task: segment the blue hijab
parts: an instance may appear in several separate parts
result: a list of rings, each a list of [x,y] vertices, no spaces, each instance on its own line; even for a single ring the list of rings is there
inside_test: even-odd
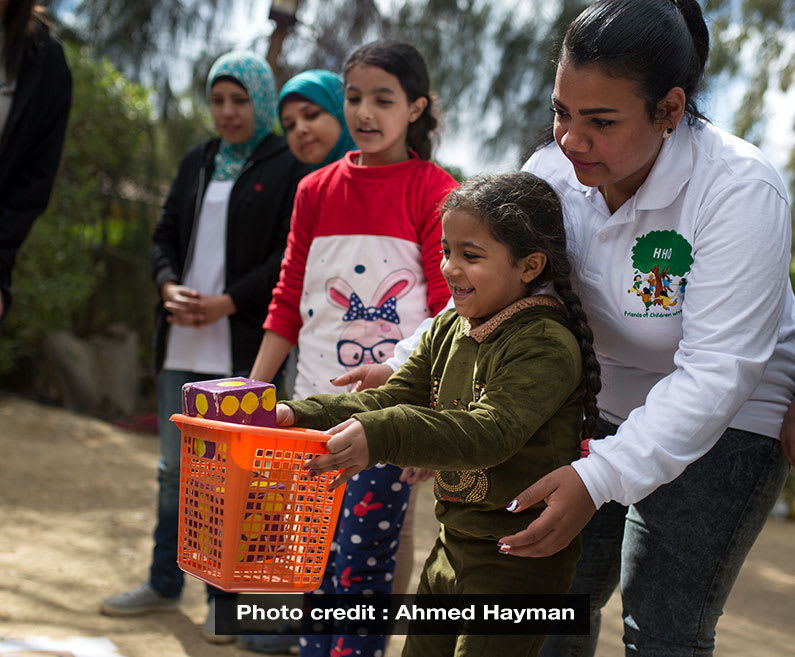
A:
[[[219,57],[212,66],[208,75],[206,90],[208,100],[215,81],[222,76],[233,78],[245,89],[251,99],[254,115],[254,129],[252,137],[244,143],[232,144],[222,139],[214,161],[213,180],[232,180],[236,179],[247,160],[259,144],[272,130],[276,116],[276,88],[273,74],[269,65],[261,56],[249,51],[233,51]]]
[[[282,88],[278,100],[278,115],[281,123],[281,111],[284,100],[289,94],[296,94],[319,106],[332,115],[340,124],[342,129],[338,140],[324,161],[312,167],[316,169],[341,159],[346,152],[358,149],[351,137],[345,121],[343,108],[344,96],[344,82],[338,75],[326,70],[315,69],[303,72],[289,79]]]

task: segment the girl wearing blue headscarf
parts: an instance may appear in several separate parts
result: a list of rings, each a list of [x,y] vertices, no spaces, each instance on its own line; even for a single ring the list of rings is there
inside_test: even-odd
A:
[[[295,157],[315,169],[339,160],[346,152],[357,148],[348,131],[343,112],[344,86],[341,77],[329,71],[316,69],[303,72],[290,79],[283,87],[279,95],[278,104],[279,118],[289,146]]]
[[[159,495],[154,551],[148,581],[134,589],[104,600],[100,611],[112,616],[127,616],[176,608],[183,586],[183,572],[177,567],[178,497],[180,432],[168,417],[181,411],[181,388],[184,383],[249,373],[256,355],[273,288],[278,279],[297,183],[309,170],[292,156],[284,138],[272,133],[276,118],[276,95],[273,74],[264,59],[252,52],[234,51],[220,57],[211,68],[207,82],[207,95],[218,136],[195,146],[183,158],[154,230],[151,254],[154,279],[160,294],[155,333],[158,406],[161,458],[158,468]],[[214,634],[214,594],[219,591],[209,588],[210,608],[203,630],[204,638],[217,643],[236,639]]]

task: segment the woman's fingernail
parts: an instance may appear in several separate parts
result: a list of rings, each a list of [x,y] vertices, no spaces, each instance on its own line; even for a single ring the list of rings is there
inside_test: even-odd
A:
[[[513,512],[517,509],[519,505],[518,500],[513,500],[506,508],[509,512]]]
[[[499,552],[501,554],[510,554],[509,550],[511,549],[511,546],[504,544],[503,543],[500,547]]]

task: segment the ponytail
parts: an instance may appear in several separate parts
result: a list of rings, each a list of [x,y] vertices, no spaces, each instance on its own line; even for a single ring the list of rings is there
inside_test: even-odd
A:
[[[553,284],[556,292],[563,302],[569,314],[570,328],[578,341],[581,353],[585,391],[583,403],[584,407],[584,419],[582,433],[582,439],[592,438],[598,417],[597,396],[601,389],[600,368],[593,345],[593,335],[579,297],[573,290],[569,275],[559,271],[553,276]]]
[[[428,102],[421,115],[413,122],[409,126],[407,137],[407,146],[416,152],[421,159],[426,160],[430,159],[435,145],[436,137],[435,131],[438,125],[438,121],[434,111],[432,94],[425,96]]]

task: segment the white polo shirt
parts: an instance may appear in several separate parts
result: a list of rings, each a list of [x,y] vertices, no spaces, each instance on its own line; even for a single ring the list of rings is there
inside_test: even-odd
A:
[[[690,128],[684,120],[664,145],[645,183],[612,217],[599,190],[580,185],[571,165],[554,142],[532,156],[523,168],[549,181],[563,199],[569,252],[576,274],[576,286],[595,336],[595,347],[602,369],[603,389],[597,401],[604,417],[621,425],[616,435],[591,444],[591,456],[573,463],[597,506],[610,499],[632,504],[679,475],[686,466],[707,452],[728,426],[778,438],[781,421],[795,390],[795,322],[789,276],[791,221],[784,183],[756,147],[715,127],[701,122]]]

